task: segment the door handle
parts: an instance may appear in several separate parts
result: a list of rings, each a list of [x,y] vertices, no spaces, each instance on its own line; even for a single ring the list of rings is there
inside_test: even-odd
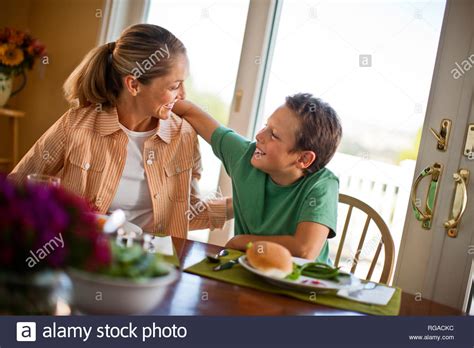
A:
[[[448,119],[443,119],[440,126],[440,130],[438,134],[433,128],[429,128],[434,137],[436,138],[437,142],[437,149],[441,151],[446,151],[448,146],[448,142],[451,130],[452,121]]]
[[[453,177],[455,181],[455,189],[453,202],[452,207],[452,218],[451,218],[443,224],[447,230],[448,236],[453,238],[457,237],[458,231],[458,226],[466,210],[468,199],[467,185],[469,180],[469,170],[465,169],[460,169],[458,173],[454,173]]]
[[[241,103],[243,95],[243,91],[242,89],[238,89],[235,94],[235,98],[234,111],[236,112],[240,112],[241,107]]]
[[[439,180],[441,175],[442,169],[442,165],[435,162],[434,164],[425,168],[418,176],[413,186],[411,193],[411,202],[414,213],[417,220],[422,222],[422,227],[425,229],[429,229],[431,228],[439,185]],[[425,212],[421,211],[420,207],[422,202],[416,196],[417,191],[420,183],[423,179],[430,176],[431,178],[425,204]]]

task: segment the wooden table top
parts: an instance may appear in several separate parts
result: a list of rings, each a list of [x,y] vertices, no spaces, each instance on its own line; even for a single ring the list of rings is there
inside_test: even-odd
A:
[[[239,316],[250,315],[278,316],[283,315],[310,315],[351,316],[366,315],[361,313],[333,308],[322,305],[309,303],[281,295],[272,294],[211,279],[196,275],[183,272],[179,280],[169,287],[164,300],[156,310],[151,313],[157,315],[231,315]],[[400,315],[405,316],[438,316],[465,315],[462,311],[428,300],[416,301],[414,295],[403,292]],[[207,253],[217,253],[223,247],[173,237],[173,242],[180,260],[182,268],[186,268],[202,260]]]

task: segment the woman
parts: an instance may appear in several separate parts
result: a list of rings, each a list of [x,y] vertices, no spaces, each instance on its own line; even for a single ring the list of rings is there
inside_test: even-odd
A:
[[[21,182],[31,173],[40,173],[61,177],[61,186],[86,198],[98,212],[103,213],[120,208],[125,210],[129,221],[138,224],[147,232],[160,233],[186,238],[188,229],[220,228],[232,214],[232,200],[223,198],[207,202],[200,201],[197,183],[202,170],[197,137],[195,132],[187,122],[170,112],[176,100],[185,98],[184,81],[187,75],[188,65],[186,50],[182,42],[166,29],[154,25],[140,24],[127,28],[117,41],[92,49],[64,83],[66,100],[77,105],[68,110],[34,145],[10,174],[11,179]]]

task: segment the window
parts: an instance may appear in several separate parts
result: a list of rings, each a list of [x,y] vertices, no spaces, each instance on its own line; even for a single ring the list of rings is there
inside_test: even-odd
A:
[[[445,0],[425,1],[309,1],[285,0],[282,5],[272,60],[269,65],[267,86],[262,113],[257,121],[256,132],[260,129],[274,110],[284,102],[286,96],[299,92],[308,92],[330,103],[340,116],[343,126],[343,139],[337,154],[328,167],[340,178],[340,192],[359,198],[373,207],[384,219],[389,226],[397,249],[402,235],[413,175],[437,51],[445,5]],[[356,253],[358,239],[347,241],[348,259]],[[330,244],[333,258],[337,247],[338,237]],[[345,215],[341,212],[338,227],[343,227]],[[369,260],[377,248],[372,248],[365,259]],[[365,267],[361,261],[357,271]],[[368,242],[372,239],[369,228]]]
[[[187,48],[190,65],[190,75],[185,84],[187,94],[187,98],[199,105],[222,123],[227,124],[237,74],[249,4],[249,0],[234,0],[222,2],[203,0],[151,0],[146,22],[161,26],[169,30],[179,38]],[[201,192],[203,197],[216,195],[221,163],[214,155],[210,146],[200,138],[203,171],[200,183]],[[201,231],[191,231],[189,237],[196,240],[207,241],[208,233]]]

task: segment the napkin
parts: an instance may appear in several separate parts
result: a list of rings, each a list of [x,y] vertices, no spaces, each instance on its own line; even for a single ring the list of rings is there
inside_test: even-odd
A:
[[[165,255],[172,256],[174,255],[174,251],[173,244],[171,236],[151,236],[146,240],[147,244],[146,250],[152,248],[153,252],[158,253]]]
[[[360,302],[371,304],[380,305],[387,305],[395,292],[396,289],[386,286],[382,284],[377,284],[372,288],[365,288],[365,283],[363,285],[357,288],[342,289],[337,292],[337,296]]]

